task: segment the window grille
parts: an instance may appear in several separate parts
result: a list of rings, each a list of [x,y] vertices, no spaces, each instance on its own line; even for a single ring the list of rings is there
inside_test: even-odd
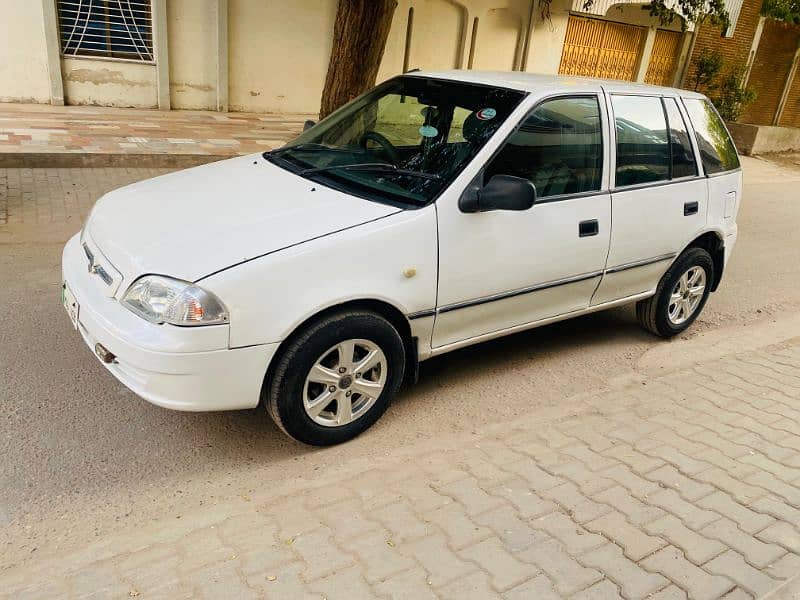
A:
[[[150,0],[57,0],[61,48],[63,56],[95,56],[127,59],[148,62],[153,62],[152,18]]]

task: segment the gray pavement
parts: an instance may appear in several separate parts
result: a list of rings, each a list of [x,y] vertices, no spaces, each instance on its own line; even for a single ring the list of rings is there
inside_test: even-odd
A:
[[[69,328],[58,302],[60,250],[67,236],[78,229],[93,199],[103,191],[159,172],[145,169],[0,170],[0,287],[0,454],[0,596],[19,597],[239,597],[477,597],[680,598],[751,597],[771,591],[800,569],[797,560],[800,507],[800,391],[797,374],[800,333],[800,245],[793,243],[800,221],[800,172],[746,158],[740,242],[723,286],[689,333],[668,343],[640,332],[629,308],[598,314],[470,348],[423,364],[421,384],[404,392],[382,421],[364,436],[341,447],[316,451],[290,442],[259,412],[187,415],[151,407],[114,382]]]

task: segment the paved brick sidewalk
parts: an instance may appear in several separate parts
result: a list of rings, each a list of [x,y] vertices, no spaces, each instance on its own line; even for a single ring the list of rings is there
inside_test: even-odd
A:
[[[602,599],[753,598],[769,593],[800,572],[800,337],[786,342],[745,351],[624,386],[614,391],[565,399],[564,405],[465,437],[446,438],[398,456],[353,464],[323,483],[285,482],[265,495],[110,538],[67,556],[39,557],[34,564],[18,566],[0,575],[0,590],[9,597],[276,598],[411,598]],[[759,334],[748,331],[751,349],[758,346]]]
[[[0,166],[29,167],[70,166],[163,166],[186,165],[210,160],[214,157],[224,157],[263,151],[282,145],[297,135],[306,119],[315,117],[311,115],[289,115],[211,112],[207,111],[169,111],[72,106],[62,107],[32,104],[0,104]]]

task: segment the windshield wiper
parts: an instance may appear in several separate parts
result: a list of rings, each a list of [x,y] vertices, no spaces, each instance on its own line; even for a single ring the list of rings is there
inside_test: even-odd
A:
[[[435,180],[441,179],[441,175],[428,173],[413,170],[403,169],[387,163],[351,163],[353,164],[333,165],[305,169],[298,172],[299,175],[304,175],[335,170],[378,171],[389,171],[395,174],[412,176],[426,179]]]
[[[313,150],[326,151],[337,153],[346,153],[351,154],[353,153],[353,149],[326,146],[327,145],[316,143],[305,143],[292,146],[286,146],[265,152],[264,155],[274,156],[278,156],[286,152],[294,150],[305,151]]]

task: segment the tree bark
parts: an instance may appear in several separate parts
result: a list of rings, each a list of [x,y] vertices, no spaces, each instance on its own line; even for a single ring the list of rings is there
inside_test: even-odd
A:
[[[323,118],[341,106],[374,86],[388,36],[397,0],[339,0],[334,27],[333,45],[325,85],[322,96],[320,118]]]

